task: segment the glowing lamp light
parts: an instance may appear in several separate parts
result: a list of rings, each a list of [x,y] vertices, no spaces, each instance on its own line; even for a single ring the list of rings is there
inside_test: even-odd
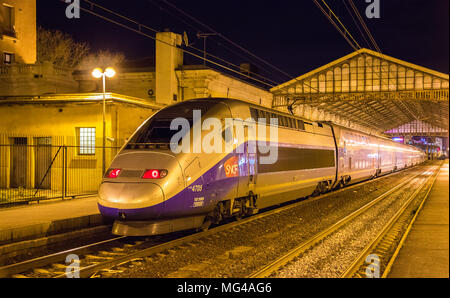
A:
[[[105,74],[108,78],[111,78],[115,76],[116,75],[116,71],[113,68],[109,67],[107,69],[106,67]]]
[[[144,179],[157,179],[164,178],[167,174],[168,173],[167,170],[149,169],[151,170],[147,170],[142,177]]]
[[[117,178],[119,175],[121,171],[121,169],[112,169],[108,172],[107,177],[110,178]]]
[[[100,68],[95,68],[92,73],[92,76],[96,78],[100,78],[104,75],[109,78],[111,78],[115,76],[116,75],[116,71],[111,67],[109,67],[103,72],[104,71]]]
[[[105,117],[106,111],[106,90],[105,92],[106,86],[106,77],[111,78],[115,76],[116,72],[112,67],[108,67],[103,73],[103,68],[95,68],[92,72],[92,76],[97,79],[102,78],[103,82],[103,148],[102,169],[103,174],[105,172],[106,158],[105,160],[106,153],[105,155],[106,145],[106,115]],[[112,178],[116,178],[114,177],[109,177]]]
[[[96,78],[101,78],[103,75],[103,70],[100,68],[95,68],[92,73],[92,76]]]

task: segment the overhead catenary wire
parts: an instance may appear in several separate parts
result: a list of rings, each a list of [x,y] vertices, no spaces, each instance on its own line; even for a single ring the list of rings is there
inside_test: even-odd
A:
[[[350,5],[355,13],[355,14],[363,27],[372,43],[377,51],[381,54],[382,54],[381,50],[375,40],[373,36],[367,26],[365,22],[361,16],[358,10],[354,4],[352,0],[349,0]]]
[[[127,17],[123,16],[88,0],[84,0],[80,0],[80,11],[81,10],[95,16],[129,30],[144,36],[178,49],[183,52],[192,56],[206,61],[210,63],[219,67],[248,78],[254,81],[270,87],[276,86],[255,78],[251,76],[211,60],[203,57],[192,52],[178,47],[155,37],[146,33],[141,30],[143,28],[150,30],[154,32],[160,32],[152,28],[139,23]],[[100,14],[93,11],[94,6],[106,11],[135,24],[137,28],[130,27],[129,25],[124,24]],[[83,1],[90,4],[89,8],[82,7],[81,3]],[[65,0],[60,0],[61,2],[66,3]]]
[[[317,0],[313,0],[316,5],[321,11],[328,19],[331,23],[338,31],[355,51],[359,50],[361,48],[354,38],[351,35],[336,15],[326,3],[322,0],[322,1],[326,6],[329,10],[331,15],[335,16],[335,18],[339,20],[339,22],[344,29],[345,31],[342,30],[325,10],[318,2]],[[318,88],[313,87],[307,83],[303,82],[304,85],[313,90],[320,92]],[[350,40],[347,36],[346,31],[350,37],[351,36],[352,40]],[[282,89],[287,89],[290,87],[288,86]],[[298,78],[294,78],[295,81]],[[352,42],[353,39],[355,43]]]
[[[345,0],[342,0],[343,3],[347,11],[351,17],[355,25],[366,43],[370,49],[373,49],[370,43],[367,39],[364,33],[361,28],[361,27],[358,23],[358,22],[353,15],[353,14],[347,4]]]
[[[83,0],[87,3],[90,4],[91,9],[93,10],[94,7],[100,8],[101,9],[116,16],[135,24],[140,28],[144,28],[154,32],[156,33],[160,31],[140,23],[127,17],[117,13],[107,8],[93,2],[89,0]],[[82,9],[84,8],[79,7]],[[62,1],[65,2],[67,1]]]
[[[346,34],[348,34],[357,47],[357,48],[361,48],[357,41],[355,39],[350,33],[345,26],[341,21],[337,15],[334,12],[328,5],[325,1],[326,0],[322,0],[322,1],[329,11],[336,19],[345,31]]]
[[[381,50],[367,26],[364,20],[361,16],[358,10],[354,4],[352,0],[348,0],[350,5],[369,38],[377,52],[380,54],[382,59],[385,59],[383,54]],[[414,112],[410,109],[403,99],[399,99],[398,102],[403,109],[407,111],[410,116],[412,116],[412,118],[417,120],[418,118]],[[380,69],[383,73],[383,66],[384,65],[380,64]],[[397,106],[398,106],[396,102],[393,103]],[[389,69],[387,69],[386,72],[389,72]],[[380,79],[381,81],[381,76]]]
[[[360,49],[361,48],[354,38],[353,37],[339,19],[336,15],[331,9],[325,2],[324,0],[322,0],[322,1],[328,9],[330,14],[327,13],[327,12],[317,0],[313,0],[316,5],[321,11],[328,19],[330,22],[338,31],[344,38],[351,47],[356,51]],[[337,23],[333,20],[332,16],[334,16],[338,21],[341,25],[342,27],[341,29]],[[351,38],[353,40],[351,40],[347,37],[347,33]]]
[[[328,11],[328,13],[325,9],[317,0],[313,0],[316,5],[338,31],[344,38],[351,47],[356,51],[360,50],[361,47],[355,38],[354,38],[346,27],[336,14],[324,0],[321,1],[325,6]],[[364,106],[362,107],[369,115],[369,109]],[[292,105],[298,100],[294,100],[294,103],[289,106],[288,103],[288,109],[292,110]],[[370,108],[376,112],[378,111],[372,107]],[[289,89],[289,85],[284,88]],[[347,104],[352,105],[349,101]],[[314,89],[321,92],[315,88]],[[303,84],[308,85],[304,83],[304,81]],[[312,90],[311,86],[309,86]]]
[[[241,67],[228,61],[221,58],[210,53],[207,53],[206,55],[211,57],[228,64],[239,69]],[[276,85],[279,85],[280,83],[267,78],[254,72],[250,71],[248,71],[249,74],[260,78],[268,82],[273,83]],[[196,50],[200,52],[203,52],[203,50],[197,48],[191,45],[188,45],[188,48],[189,47]]]
[[[347,41],[355,50],[359,50],[361,48],[354,38],[353,38],[345,27],[345,25],[341,22],[337,16],[326,3],[325,0],[321,0],[326,6],[329,10],[330,14],[329,16],[324,9],[320,5],[316,0],[313,0],[316,4],[327,17],[330,21]],[[381,50],[357,9],[352,0],[348,0],[354,12],[362,26],[375,49],[380,54],[382,59],[384,59],[384,56]],[[401,98],[397,103],[413,117],[411,118],[417,119],[414,112],[413,113]],[[332,19],[331,16],[332,14],[339,22],[345,31],[343,32]],[[355,45],[347,38],[346,34],[347,32],[355,43]],[[380,71],[383,72],[383,66],[381,63],[380,67]],[[385,72],[389,72],[388,68]],[[364,34],[362,34],[362,35],[365,40]],[[394,104],[397,105],[396,101]],[[353,18],[352,14],[350,14],[352,17]],[[370,46],[370,43],[367,44]]]
[[[210,40],[219,46],[222,47],[231,53],[246,61],[246,60],[250,62],[254,65],[260,70],[267,74],[275,76],[284,80],[284,75],[280,74],[281,73],[271,71],[267,69],[267,65],[265,66],[260,62],[256,62],[256,60],[250,61],[249,56],[245,57],[244,55],[229,47],[220,42],[216,41],[214,38],[210,38]],[[205,28],[201,28],[196,26],[171,12],[157,3],[153,0],[147,0],[164,12],[179,21],[193,29],[197,32],[201,32]],[[260,75],[255,72],[249,71],[250,74],[255,75],[261,77]],[[270,82],[274,83],[277,85],[281,84],[272,80]],[[207,53],[207,56],[213,56],[209,53]],[[229,63],[231,62],[226,62]]]
[[[215,34],[239,49],[248,54],[254,58],[265,64],[278,71],[286,76],[291,79],[294,77],[276,66],[252,53],[252,52],[244,48],[230,39],[215,30],[209,26],[200,21],[196,18],[187,13],[176,6],[170,2],[166,0],[162,0],[163,2],[188,18],[194,21],[202,26],[210,32]]]
[[[185,12],[169,2],[165,0],[161,0],[165,3],[190,19],[194,21],[202,26],[211,32],[227,41],[238,48],[249,54],[268,65],[276,69],[291,79],[297,79],[292,76],[293,75],[288,74],[264,60],[263,59],[256,56],[227,38],[207,25],[206,25],[194,17]],[[318,91],[318,89],[311,86],[305,83],[304,84],[306,85],[310,88]],[[292,106],[295,102],[290,105],[291,110]],[[152,0],[147,0],[152,2],[154,3]],[[227,48],[226,46],[223,47]]]
[[[322,5],[316,0],[312,0],[330,22],[344,38],[351,47],[356,51],[360,50],[362,48],[359,44],[339,18],[328,5],[324,0],[322,2],[328,10],[329,14]],[[308,84],[303,81],[303,84],[313,90],[320,92],[318,88],[315,88]],[[298,100],[294,100],[294,101],[289,107],[291,110],[293,105]],[[289,86],[287,86],[282,89],[289,89]],[[333,20],[333,16],[337,20],[335,21]],[[340,26],[335,22],[337,21],[340,25]]]
[[[179,17],[172,13],[168,10],[164,8],[153,0],[148,0],[146,1],[150,2],[155,6],[159,8],[169,15],[178,20],[184,24],[190,27],[198,32],[202,31],[199,27],[195,26]],[[241,67],[237,65],[224,59],[207,52],[206,51],[206,56],[209,56],[227,64],[236,67],[238,70]],[[255,72],[249,71],[247,71],[247,73],[260,78],[276,85],[279,85],[280,83],[263,76]],[[245,59],[243,56],[229,48],[215,41],[214,42],[221,46],[225,48],[229,51],[242,58]],[[203,53],[205,51],[200,49],[193,46],[193,44],[187,44],[186,46],[196,50]],[[266,73],[271,73],[271,72],[264,69]]]

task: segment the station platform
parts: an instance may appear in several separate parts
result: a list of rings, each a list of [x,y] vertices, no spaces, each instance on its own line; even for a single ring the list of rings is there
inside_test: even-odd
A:
[[[413,225],[397,256],[387,277],[390,278],[449,278],[449,162],[447,159],[442,166],[432,189]]]
[[[60,233],[70,232],[79,229],[97,226],[105,224],[103,217],[100,214],[97,205],[97,196],[46,202],[42,200],[39,204],[35,203],[27,205],[5,208],[0,208],[0,245],[10,243],[54,235]]]

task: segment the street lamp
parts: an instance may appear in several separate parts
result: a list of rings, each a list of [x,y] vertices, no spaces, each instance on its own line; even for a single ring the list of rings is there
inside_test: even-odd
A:
[[[102,170],[102,175],[104,174],[106,169],[105,170],[106,162],[105,155],[106,149],[105,151],[106,143],[106,93],[105,88],[106,90],[106,77],[111,78],[115,76],[116,72],[113,68],[109,67],[107,67],[104,72],[101,68],[95,68],[92,73],[92,76],[96,78],[103,78],[103,149]]]

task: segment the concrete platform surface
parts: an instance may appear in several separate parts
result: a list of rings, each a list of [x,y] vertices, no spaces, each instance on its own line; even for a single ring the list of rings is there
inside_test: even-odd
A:
[[[91,197],[49,202],[42,202],[38,204],[33,204],[8,208],[0,208],[0,244],[8,243],[52,235],[77,229],[96,226],[104,223],[97,206],[97,197]]]
[[[449,164],[447,159],[442,167],[428,198],[416,219],[396,259],[388,276],[390,278],[449,278]]]

